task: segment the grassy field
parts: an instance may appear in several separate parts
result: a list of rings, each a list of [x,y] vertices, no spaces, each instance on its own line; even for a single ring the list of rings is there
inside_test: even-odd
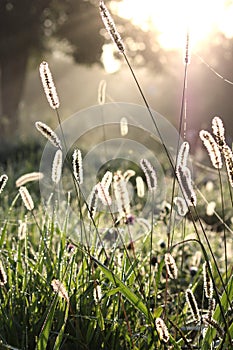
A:
[[[0,186],[0,224],[0,349],[39,349],[107,349],[231,349],[233,345],[233,313],[232,307],[233,293],[232,234],[233,218],[232,214],[233,156],[231,148],[225,143],[225,131],[220,118],[213,120],[213,134],[202,132],[200,136],[205,146],[202,150],[207,166],[189,154],[189,144],[180,140],[174,158],[167,147],[140,86],[139,90],[148,113],[160,138],[160,156],[159,160],[163,178],[162,183],[153,160],[147,159],[108,161],[97,175],[94,187],[86,183],[90,195],[84,195],[83,184],[88,181],[85,174],[94,172],[94,168],[83,169],[82,162],[89,145],[84,143],[85,149],[67,148],[67,141],[64,135],[59,110],[59,101],[48,64],[44,61],[39,69],[46,96],[51,107],[55,112],[60,130],[59,136],[42,121],[36,123],[36,128],[47,140],[52,151],[48,173],[50,178],[38,171],[44,146],[33,144],[25,144],[2,154]],[[132,71],[115,26],[109,20],[109,15],[102,1],[100,8],[106,27]],[[119,125],[121,133],[119,137],[125,138],[130,131],[126,118]],[[99,105],[105,105],[104,91],[100,91]],[[166,187],[166,196],[160,199],[161,187]],[[46,201],[41,192],[42,186],[47,192]],[[100,132],[107,138],[105,125]],[[134,80],[138,84],[136,76],[132,70]],[[180,123],[184,123],[182,110]],[[189,62],[188,58],[185,62],[186,70]],[[194,172],[190,170],[191,161]],[[137,142],[141,142],[139,135]]]

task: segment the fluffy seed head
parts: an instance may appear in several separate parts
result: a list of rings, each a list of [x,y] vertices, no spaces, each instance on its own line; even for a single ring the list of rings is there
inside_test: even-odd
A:
[[[21,176],[16,180],[16,187],[20,187],[24,185],[29,182],[38,181],[42,179],[44,175],[40,172],[31,172],[33,173],[28,173]]]
[[[174,203],[177,207],[178,213],[180,216],[185,216],[188,212],[188,207],[185,201],[182,197],[175,197],[174,199]]]
[[[25,221],[19,220],[18,233],[19,240],[21,240],[25,239],[27,230],[27,223]]]
[[[77,149],[75,149],[73,153],[73,173],[76,180],[79,184],[82,184],[83,182],[83,171],[82,156],[81,151]]]
[[[165,264],[168,276],[172,279],[177,279],[178,271],[176,263],[174,259],[170,253],[166,253],[164,258],[165,262]]]
[[[2,262],[1,260],[0,262],[0,287],[4,286],[7,282],[7,276],[4,269]]]
[[[111,185],[113,176],[112,172],[108,171],[104,174],[104,175],[101,181],[102,186],[104,186],[108,191],[110,186]]]
[[[204,289],[206,298],[208,298],[212,299],[213,295],[213,282],[211,278],[210,274],[208,270],[208,266],[206,262],[204,262],[203,265],[203,269],[204,285]]]
[[[155,170],[150,162],[146,159],[141,159],[140,161],[140,165],[145,175],[149,191],[155,191],[157,187],[157,178]]]
[[[102,293],[101,286],[97,284],[94,286],[93,295],[94,299],[96,304],[98,304],[102,298]]]
[[[211,319],[213,318],[213,314],[215,310],[216,304],[216,300],[214,298],[210,298],[209,300],[208,298],[208,311],[207,318]]]
[[[117,205],[118,209],[119,217],[120,218],[124,217],[125,219],[130,213],[130,203],[126,182],[124,176],[122,175],[120,171],[119,171],[114,174],[113,179],[113,187]]]
[[[103,105],[105,103],[106,93],[106,82],[105,80],[101,80],[98,87],[98,101],[99,105]]]
[[[131,177],[135,176],[135,174],[136,174],[134,170],[130,169],[129,169],[125,171],[123,175],[124,178],[127,183]]]
[[[166,343],[168,342],[170,337],[169,334],[167,327],[164,322],[161,318],[156,318],[155,323],[156,329],[158,333],[160,340],[165,342]]]
[[[214,213],[216,206],[216,202],[214,201],[210,201],[207,205],[206,209],[206,213],[208,216],[212,216]]]
[[[39,132],[51,142],[54,146],[59,148],[62,149],[61,145],[61,141],[60,140],[54,131],[47,125],[46,124],[39,121],[38,120],[35,124],[36,127]]]
[[[23,202],[27,210],[32,211],[34,208],[34,203],[30,194],[25,186],[21,186],[19,189],[19,192],[21,196]]]
[[[232,188],[233,186],[233,154],[229,146],[225,145],[224,144],[223,151],[224,157],[227,171],[229,182]]]
[[[110,206],[112,202],[111,198],[107,189],[105,186],[104,187],[100,181],[96,186],[97,186],[98,194],[99,198],[103,204],[103,205],[108,206]]]
[[[184,141],[180,147],[177,159],[177,164],[185,167],[187,166],[187,163],[189,152],[190,147],[188,142],[186,140],[185,143]]]
[[[145,189],[144,182],[141,176],[137,176],[136,179],[136,184],[137,194],[139,198],[143,198],[145,194]]]
[[[192,314],[195,321],[198,322],[200,321],[200,313],[197,304],[196,300],[193,293],[191,289],[187,289],[185,295],[186,293],[186,300],[190,308]]]
[[[88,201],[88,216],[90,219],[94,219],[96,212],[98,200],[98,189],[97,185],[95,185],[92,190]]]
[[[212,122],[212,126],[213,134],[215,135],[216,141],[220,149],[226,144],[225,139],[225,131],[223,123],[221,119],[217,116],[213,118]]]
[[[61,178],[62,170],[62,152],[60,149],[56,151],[53,162],[52,167],[52,181],[56,184],[58,184]]]
[[[43,61],[40,65],[39,70],[42,83],[46,97],[52,109],[55,109],[59,108],[60,103],[59,100],[53,80],[52,75],[47,62]]]
[[[186,64],[190,64],[191,57],[190,52],[190,36],[188,31],[186,37],[186,42],[184,56],[184,63]]]
[[[176,173],[177,173],[177,177],[181,188],[182,189],[182,193],[184,196],[188,206],[196,206],[197,202],[196,195],[193,189],[191,177],[191,174],[189,168],[178,165]]]
[[[222,167],[222,163],[221,154],[217,143],[210,133],[208,131],[202,130],[201,130],[199,134],[200,137],[203,143],[207,150],[210,157],[210,159],[214,168],[219,169],[223,168]]]
[[[212,318],[213,319],[211,319],[204,317],[203,319],[206,324],[214,328],[215,328],[219,335],[223,340],[224,337],[224,331],[218,323],[217,321]]]
[[[128,122],[126,118],[124,117],[122,117],[120,121],[120,128],[121,136],[126,136],[128,133]]]
[[[59,280],[55,279],[53,280],[52,280],[51,284],[53,288],[53,289],[57,294],[58,292],[59,297],[63,298],[64,299],[69,303],[69,298],[68,293],[64,285]]]
[[[112,40],[117,46],[118,49],[120,53],[124,53],[125,49],[120,35],[116,28],[115,24],[110,13],[105,5],[103,0],[100,0],[99,4],[99,8],[103,23],[104,23],[105,27],[109,34]]]
[[[8,180],[8,176],[5,174],[4,174],[0,176],[0,193],[1,193],[6,185],[6,184]]]

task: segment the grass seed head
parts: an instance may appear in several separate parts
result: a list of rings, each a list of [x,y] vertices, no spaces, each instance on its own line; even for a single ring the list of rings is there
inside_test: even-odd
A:
[[[63,298],[64,299],[69,303],[69,298],[68,293],[64,285],[59,280],[55,279],[53,279],[51,283],[52,286],[54,291],[57,293],[58,293],[59,297]]]
[[[189,210],[187,205],[185,201],[182,197],[175,197],[174,200],[174,204],[177,206],[178,214],[183,217],[188,213],[188,209]]]
[[[217,116],[213,118],[212,122],[212,126],[213,134],[215,135],[216,141],[220,149],[226,144],[225,139],[225,131],[223,123],[221,119]]]
[[[62,149],[61,145],[61,141],[60,140],[54,131],[47,125],[46,124],[39,121],[38,120],[35,124],[36,127],[39,132],[46,138],[56,147]]]
[[[196,300],[193,293],[191,289],[187,289],[185,294],[186,296],[186,300],[190,308],[192,314],[195,321],[198,322],[200,321],[200,313],[197,304]]]
[[[189,144],[186,140],[185,143],[184,141],[180,147],[177,159],[177,165],[180,165],[185,167],[187,166],[187,162],[190,148]]]
[[[145,175],[149,191],[155,191],[157,187],[157,177],[156,172],[151,163],[146,159],[141,159],[140,161],[140,165]]]
[[[177,172],[176,170],[178,180],[182,190],[182,193],[184,196],[188,206],[196,206],[197,202],[196,195],[194,191],[191,178],[191,174],[189,168],[179,165],[177,167]]]
[[[113,187],[117,205],[119,217],[119,219],[123,218],[127,218],[127,217],[130,213],[130,203],[129,196],[125,179],[123,175],[122,175],[120,171],[118,171],[114,174],[113,179]]]
[[[106,95],[106,82],[105,80],[101,80],[98,87],[98,103],[99,105],[103,105],[105,103]]]
[[[164,322],[161,318],[156,318],[155,323],[156,329],[158,333],[160,340],[166,343],[168,342],[170,337],[169,334],[167,327]]]
[[[53,81],[52,75],[47,62],[43,61],[40,65],[39,70],[42,83],[46,97],[52,109],[58,109],[60,104],[59,99],[57,94],[55,85]]]
[[[22,200],[24,204],[27,209],[27,210],[32,211],[34,208],[34,203],[32,198],[29,192],[25,186],[21,186],[19,189],[19,192],[21,196]]]
[[[170,253],[166,253],[164,258],[165,262],[165,264],[168,276],[172,279],[177,279],[178,273],[178,271],[176,263],[173,257]]]
[[[213,295],[213,282],[211,278],[210,274],[208,270],[208,266],[206,262],[204,262],[203,265],[203,269],[204,285],[204,289],[206,298],[212,299]],[[209,266],[211,266],[210,264]]]
[[[223,150],[224,157],[227,171],[229,182],[232,188],[233,186],[233,155],[232,151],[228,145],[224,145]]]
[[[52,181],[56,184],[58,184],[61,178],[62,170],[62,152],[60,149],[56,151],[53,162],[52,167]]]
[[[210,133],[208,131],[202,130],[201,130],[199,134],[200,137],[203,143],[207,150],[210,157],[211,162],[214,168],[219,169],[223,168],[222,167],[222,162],[221,153],[217,143]]]
[[[24,185],[29,182],[38,181],[42,179],[44,175],[40,172],[30,172],[32,173],[28,173],[21,176],[16,180],[16,187],[20,187]]]
[[[7,282],[7,276],[4,269],[2,262],[1,260],[0,262],[0,287],[4,286]]]
[[[79,149],[75,149],[73,153],[73,159],[72,163],[73,167],[73,173],[76,180],[80,185],[83,183],[83,171],[82,156],[81,151]]]
[[[0,176],[0,193],[1,193],[6,185],[6,184],[8,180],[8,176],[5,174],[4,174]]]
[[[88,204],[88,216],[90,219],[94,219],[96,212],[98,200],[98,188],[96,184],[93,188],[89,197]]]
[[[103,0],[100,0],[99,4],[99,8],[103,23],[104,23],[105,27],[109,34],[112,40],[116,45],[120,53],[124,53],[125,50],[123,42],[119,33],[116,27],[112,17],[105,4]]]
[[[128,133],[128,122],[126,118],[124,117],[122,117],[120,121],[120,128],[121,136],[126,136]]]

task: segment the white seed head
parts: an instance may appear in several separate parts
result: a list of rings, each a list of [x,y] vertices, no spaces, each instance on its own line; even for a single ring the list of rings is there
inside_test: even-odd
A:
[[[232,188],[233,186],[233,155],[232,151],[229,146],[225,145],[224,144],[223,151],[225,162],[226,167],[228,176],[229,182]]]
[[[40,65],[39,70],[42,83],[46,97],[52,109],[56,109],[59,108],[60,102],[57,94],[55,85],[53,81],[52,75],[47,62],[43,61]]]
[[[189,306],[193,317],[196,322],[199,322],[200,320],[200,313],[197,304],[196,300],[193,293],[191,289],[187,289],[185,294],[186,296],[186,300]]]
[[[77,149],[75,149],[73,153],[73,173],[76,180],[80,185],[83,183],[83,171],[82,156],[81,151]]]
[[[93,188],[89,197],[88,204],[88,216],[90,219],[94,219],[96,212],[98,200],[98,188],[96,184]]]
[[[52,181],[56,184],[58,184],[61,178],[62,170],[62,152],[60,149],[56,151],[53,162],[52,167]]]
[[[99,105],[103,105],[105,103],[106,95],[106,82],[105,80],[101,80],[98,87],[98,101]]]
[[[59,297],[63,298],[64,299],[69,303],[69,298],[68,293],[64,285],[63,284],[63,283],[56,279],[53,279],[51,283],[52,286],[54,291],[57,293],[58,293]]]
[[[226,144],[225,139],[225,131],[223,123],[221,119],[217,116],[213,118],[212,122],[212,126],[213,134],[215,135],[216,141],[220,149]]]
[[[33,173],[28,173],[21,176],[16,180],[16,187],[20,187],[24,185],[29,182],[38,181],[42,179],[44,175],[40,172],[31,172]]]
[[[4,174],[0,176],[0,193],[1,193],[6,185],[6,184],[8,180],[8,176],[5,174]]]
[[[27,210],[32,211],[34,208],[34,203],[31,196],[26,187],[22,186],[19,188],[19,192],[21,196],[23,202]]]
[[[0,287],[4,286],[7,282],[7,276],[4,269],[2,262],[1,260],[0,262]]]
[[[130,213],[130,203],[126,182],[124,176],[119,171],[114,174],[113,179],[113,187],[117,205],[118,209],[119,217],[120,218],[124,217],[125,219]]]
[[[99,4],[99,8],[103,23],[104,23],[105,27],[109,34],[112,40],[116,45],[120,53],[124,53],[125,49],[124,50],[124,45],[120,35],[116,27],[112,17],[105,4],[103,0],[100,0]]]
[[[172,279],[177,279],[178,273],[178,271],[176,263],[174,259],[170,253],[166,253],[164,259],[167,272],[168,276]]]
[[[204,285],[204,289],[206,298],[212,299],[213,295],[213,282],[211,278],[210,273],[208,270],[208,266],[206,262],[204,262],[203,265],[203,269]],[[211,265],[210,266],[211,268]]]
[[[141,159],[140,161],[140,165],[145,175],[147,183],[148,189],[151,191],[155,191],[157,187],[157,177],[156,172],[154,168],[150,162],[146,159]]]
[[[143,198],[145,195],[145,187],[144,182],[141,176],[137,176],[136,179],[136,184],[137,194],[139,198]]]
[[[178,213],[180,216],[185,216],[188,212],[188,207],[184,199],[185,198],[179,197],[175,197],[174,199],[174,203],[177,207]]]
[[[221,153],[217,143],[210,133],[208,131],[202,130],[201,130],[199,134],[200,137],[203,143],[207,150],[210,157],[211,162],[214,168],[219,169],[223,168],[222,167],[222,164]]]
[[[38,120],[35,124],[36,127],[38,131],[54,145],[54,146],[59,148],[62,149],[61,142],[60,140],[54,131],[47,125],[46,124],[39,121]]]
[[[161,318],[156,318],[155,323],[156,329],[158,333],[160,340],[165,342],[166,343],[168,342],[170,337],[167,327],[164,322]]]
[[[122,117],[120,121],[120,128],[121,136],[126,136],[128,133],[128,122],[126,118],[124,117]]]
[[[177,165],[180,165],[186,167],[187,165],[187,163],[189,152],[190,147],[188,142],[186,140],[185,143],[184,141],[180,147],[177,159]]]
[[[179,165],[178,165],[176,173],[180,186],[181,187],[183,196],[184,196],[188,206],[196,206],[197,202],[196,194],[195,194],[192,183],[191,177],[191,173],[189,169],[189,168]]]

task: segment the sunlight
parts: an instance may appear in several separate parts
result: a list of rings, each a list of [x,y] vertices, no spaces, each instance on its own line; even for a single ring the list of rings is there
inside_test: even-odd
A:
[[[192,46],[198,46],[203,40],[207,39],[212,31],[219,31],[224,33],[228,38],[233,36],[232,16],[233,14],[233,2],[221,0],[170,0],[142,0],[122,0],[121,2],[111,1],[111,10],[120,16],[131,21],[134,24],[138,26],[144,31],[153,30],[159,31],[159,44],[165,49],[177,49],[183,47],[187,29],[189,28]]]

